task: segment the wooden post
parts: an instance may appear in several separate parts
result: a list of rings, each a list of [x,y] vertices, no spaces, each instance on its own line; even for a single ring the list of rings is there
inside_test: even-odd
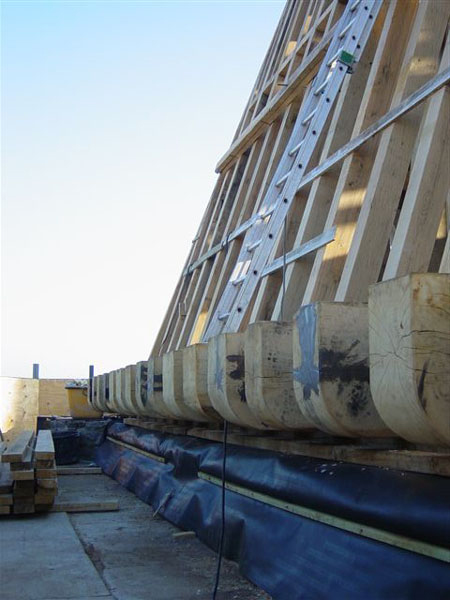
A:
[[[294,379],[294,388],[297,401],[303,414],[311,420],[317,428],[328,433],[342,436],[371,437],[392,435],[379,416],[370,394],[369,373],[368,309],[365,303],[347,303],[317,302],[301,308],[295,317],[293,341]]]
[[[264,425],[258,420],[251,410],[247,401],[245,389],[245,374],[244,343],[245,335],[241,333],[225,333],[212,337],[208,343],[208,392],[211,403],[215,409],[225,420],[242,427],[249,427],[259,429],[264,429]]]
[[[182,355],[183,375],[182,385],[183,387],[183,398],[185,403],[190,409],[198,414],[197,420],[202,421],[217,421],[221,420],[220,416],[213,407],[209,398],[207,386],[208,356],[208,344],[195,344],[181,350]]]
[[[400,436],[412,442],[432,444],[450,444],[450,378],[449,374],[450,338],[450,274],[425,273],[408,275],[404,277],[376,284],[370,287],[369,295],[370,357],[370,374],[372,395],[379,413],[387,425]]]
[[[294,395],[292,372],[292,325],[287,323],[264,321],[250,324],[245,335],[245,387],[247,400],[252,411],[265,426],[276,429],[294,429],[298,430],[311,429],[312,424],[300,411]]]
[[[181,350],[176,350],[163,355],[163,379],[164,383],[163,390],[163,399],[169,411],[177,418],[198,421],[198,413],[191,408],[184,402],[183,395],[183,354]]]

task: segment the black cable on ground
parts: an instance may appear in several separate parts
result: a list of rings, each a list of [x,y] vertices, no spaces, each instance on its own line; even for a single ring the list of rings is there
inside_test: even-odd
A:
[[[224,421],[223,436],[223,451],[222,466],[221,509],[221,530],[216,575],[214,588],[212,596],[212,600],[215,600],[218,588],[219,582],[223,551],[223,547],[225,532],[225,495],[226,489],[225,485],[226,481],[226,467],[227,445],[227,441],[228,425],[227,421]]]

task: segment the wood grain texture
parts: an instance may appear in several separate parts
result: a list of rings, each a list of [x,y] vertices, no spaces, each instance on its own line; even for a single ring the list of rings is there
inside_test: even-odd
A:
[[[1,385],[1,399],[0,422],[0,428],[6,441],[11,441],[21,432],[25,430],[34,430],[36,426],[36,419],[39,409],[39,380],[35,379],[16,378],[8,377],[1,377],[0,381]]]
[[[39,379],[39,405],[38,407],[39,415],[47,415],[70,416],[70,410],[68,400],[67,392],[65,388],[66,384],[72,380],[66,379]]]
[[[174,418],[173,412],[169,409],[164,400],[163,393],[163,358],[158,356],[154,357],[150,357],[147,363],[147,402],[151,409],[155,411],[159,416],[167,418]]]
[[[250,409],[245,392],[245,364],[244,343],[245,337],[243,333],[233,333],[231,334],[220,334],[210,339],[208,343],[208,393],[212,404],[218,413],[226,420],[237,425],[259,429],[265,429],[264,425],[260,422]]]
[[[409,441],[430,444],[450,444],[450,385],[449,366],[450,344],[450,275],[429,273],[410,275],[371,286],[369,295],[370,359],[370,374],[372,395],[379,414],[387,425],[397,434]]]
[[[163,396],[164,402],[168,410],[172,414],[174,418],[192,420],[198,420],[198,412],[189,407],[184,401],[183,394],[183,355],[181,349],[164,354],[163,359]]]
[[[183,399],[187,406],[198,414],[197,420],[202,421],[221,421],[220,416],[214,408],[208,394],[207,376],[208,372],[208,349],[207,344],[195,344],[181,350],[183,367]]]
[[[251,410],[266,427],[277,429],[312,429],[312,424],[300,411],[294,395],[292,372],[292,325],[288,323],[266,321],[254,323],[248,326],[245,336],[245,387],[247,400]]]
[[[295,318],[293,341],[293,372],[295,393],[301,412],[321,430],[336,435],[361,437],[392,436],[392,432],[385,425],[379,416],[370,393],[369,374],[369,348],[368,309],[367,304],[359,303],[354,304],[348,303],[318,302],[301,308]]]
[[[22,463],[26,455],[33,438],[34,434],[33,430],[25,430],[18,434],[11,443],[9,443],[7,447],[1,455],[1,461],[4,463]]]

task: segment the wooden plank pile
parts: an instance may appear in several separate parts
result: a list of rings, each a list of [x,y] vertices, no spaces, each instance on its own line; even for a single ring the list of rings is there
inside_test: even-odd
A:
[[[218,179],[149,359],[95,378],[92,402],[97,409],[168,426],[157,419],[206,423],[217,431],[220,421],[268,435],[274,431],[293,432],[307,440],[314,431],[342,440],[378,439],[388,447],[394,439],[417,445],[417,452],[437,452],[426,460],[430,465],[447,460],[450,443],[450,386],[448,365],[450,341],[450,143],[450,74],[449,3],[417,0],[288,1],[230,148],[217,167]]]
[[[6,446],[1,456],[0,471],[0,514],[26,514],[51,510],[58,491],[57,474],[53,441],[50,430],[40,430],[36,437],[33,431],[23,431],[16,437],[14,441]]]

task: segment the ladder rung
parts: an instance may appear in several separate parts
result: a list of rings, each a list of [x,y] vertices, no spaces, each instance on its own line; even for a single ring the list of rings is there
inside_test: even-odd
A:
[[[291,171],[290,171],[284,175],[276,184],[276,187],[279,187],[286,182],[290,175]]]
[[[317,111],[317,107],[302,121],[302,125],[306,125],[314,116]]]
[[[246,279],[246,275],[242,275],[233,281],[232,282],[233,285],[236,286],[240,284]]]
[[[318,96],[327,85],[328,83],[328,76],[325,81],[314,91],[314,95]]]
[[[350,12],[352,12],[357,8],[361,1],[362,0],[355,0],[355,1],[351,7],[350,8]]]
[[[327,63],[327,66],[330,67],[339,57],[340,56],[343,49],[342,46],[329,60]]]
[[[251,244],[247,244],[246,248],[248,252],[251,252],[261,244],[262,240],[262,238],[257,241]]]
[[[270,216],[271,216],[275,209],[275,204],[270,207],[264,212],[262,212],[258,215],[260,219],[264,220],[265,219]]]
[[[304,139],[303,139],[295,146],[289,151],[289,156],[292,156],[296,154],[297,153],[304,142]]]
[[[343,39],[349,30],[352,26],[356,19],[356,17],[350,21],[350,22],[342,31],[339,35],[339,39]]]
[[[219,321],[221,321],[225,320],[229,317],[231,313],[229,312],[225,312],[227,313],[223,313],[217,317]]]

